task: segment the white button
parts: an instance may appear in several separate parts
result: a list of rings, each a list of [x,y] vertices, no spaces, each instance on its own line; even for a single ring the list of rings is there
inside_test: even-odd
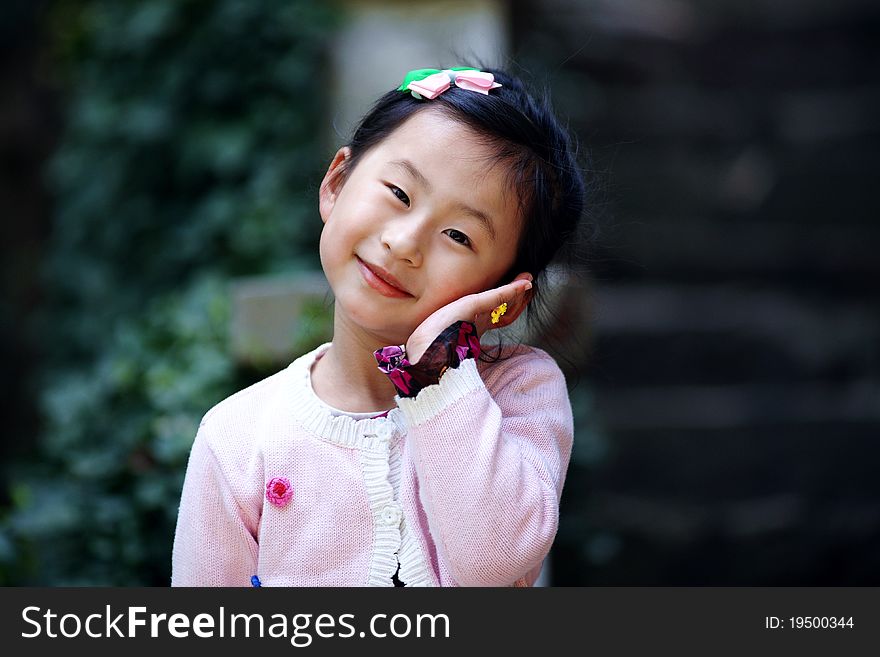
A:
[[[385,442],[390,441],[394,434],[394,427],[389,424],[381,424],[377,431],[377,435],[379,439]]]
[[[380,518],[384,524],[391,526],[400,524],[402,512],[398,504],[389,504],[382,509]]]

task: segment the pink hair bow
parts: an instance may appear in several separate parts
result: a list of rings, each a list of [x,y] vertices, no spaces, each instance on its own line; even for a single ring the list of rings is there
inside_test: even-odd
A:
[[[500,83],[494,82],[494,75],[490,73],[479,71],[463,70],[465,71],[458,71],[455,77],[455,84],[460,88],[481,93],[487,95],[491,89],[502,87]]]
[[[458,67],[439,71],[435,69],[418,69],[408,72],[403,83],[397,90],[402,91],[409,91],[417,98],[434,99],[448,89],[453,83],[460,88],[488,95],[490,90],[501,87],[500,83],[494,82],[494,74],[465,67]]]
[[[409,82],[408,90],[415,92],[428,99],[433,99],[445,91],[450,87],[451,82],[449,74],[443,71],[431,75],[421,80]]]

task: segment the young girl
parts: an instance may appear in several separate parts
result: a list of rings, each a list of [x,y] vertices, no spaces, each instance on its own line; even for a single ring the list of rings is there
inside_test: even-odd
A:
[[[280,371],[219,403],[204,416],[190,454],[174,542],[172,586],[532,586],[557,532],[559,502],[572,445],[572,414],[563,375],[554,360],[543,351],[522,344],[482,359],[479,334],[511,324],[541,290],[545,268],[560,246],[572,238],[583,208],[584,190],[571,139],[545,104],[532,97],[519,81],[502,71],[461,68],[411,70],[399,87],[383,96],[361,122],[350,143],[336,152],[319,190],[321,262],[335,297],[333,338]]]

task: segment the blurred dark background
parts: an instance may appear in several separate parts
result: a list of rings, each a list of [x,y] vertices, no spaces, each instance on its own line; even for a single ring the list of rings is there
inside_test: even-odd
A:
[[[880,460],[880,229],[876,163],[880,150],[880,8],[868,1],[520,0],[497,3],[509,27],[511,66],[550,92],[590,156],[587,173],[598,184],[590,212],[600,229],[586,283],[567,292],[586,317],[574,336],[591,348],[575,364],[581,378],[571,391],[578,432],[548,576],[553,585],[877,585],[880,581],[880,491],[874,471]],[[320,134],[327,128],[333,39],[352,5],[296,2],[48,0],[4,3],[0,11],[0,220],[3,232],[0,360],[5,422],[0,489],[0,584],[167,585],[171,542],[185,460],[201,414],[221,398],[283,366],[271,359],[242,362],[229,349],[235,311],[228,288],[238,277],[318,270],[315,186],[330,154]],[[321,340],[320,307],[288,337],[295,351]]]
[[[556,581],[589,584],[797,585],[876,584],[880,581],[880,489],[876,473],[880,458],[880,205],[876,192],[880,146],[880,6],[866,2],[665,2],[661,1],[521,2],[516,43],[538,66],[553,72],[557,98],[605,174],[613,216],[592,265],[597,296],[593,359],[587,366],[609,451],[597,467],[574,466],[564,501],[566,519],[552,560]]]

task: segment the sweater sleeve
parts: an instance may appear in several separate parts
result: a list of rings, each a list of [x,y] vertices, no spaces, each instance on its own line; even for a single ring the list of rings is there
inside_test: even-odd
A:
[[[480,376],[474,359],[466,359],[457,369],[447,372],[440,382],[421,391],[416,398],[398,398],[398,404],[409,426],[408,439],[414,454],[421,499],[437,549],[441,551],[457,584],[468,586],[532,585],[555,537],[558,525],[559,502],[571,451],[573,436],[573,418],[564,378],[553,358],[538,349],[496,364],[491,376],[491,394]]]
[[[240,496],[231,484],[229,468],[223,465],[209,439],[209,424],[203,419],[191,451],[182,492],[173,546],[171,586],[251,586],[250,579],[256,572],[258,549],[256,537],[259,523],[259,514],[241,502]]]

